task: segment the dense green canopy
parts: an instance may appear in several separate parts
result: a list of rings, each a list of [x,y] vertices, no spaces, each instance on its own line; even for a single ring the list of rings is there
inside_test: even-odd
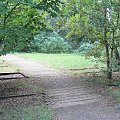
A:
[[[53,16],[57,15],[57,12],[59,12],[59,7],[60,1],[58,0],[0,0],[0,42],[1,52],[2,54],[11,51],[16,51],[23,48],[27,47],[27,44],[40,29],[48,27],[46,25],[46,23],[47,16]]]

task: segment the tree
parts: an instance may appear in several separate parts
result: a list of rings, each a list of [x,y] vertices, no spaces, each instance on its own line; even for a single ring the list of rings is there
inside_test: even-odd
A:
[[[92,22],[91,22],[93,25],[95,29],[95,32],[96,30],[98,34],[99,35],[95,34],[99,40],[99,43],[101,43],[101,45],[105,47],[106,53],[107,72],[108,73],[107,76],[110,80],[112,77],[113,61],[114,57],[113,54],[114,50],[115,52],[118,51],[117,48],[116,43],[118,43],[119,44],[117,39],[116,39],[118,35],[117,31],[118,33],[119,29],[120,31],[118,21],[119,21],[118,12],[120,15],[120,12],[118,8],[119,7],[115,5],[117,4],[120,5],[120,1],[116,0],[115,1],[109,0],[103,1],[105,0],[100,0],[102,1],[96,2],[94,7],[93,10]],[[117,8],[117,12],[116,10]],[[119,56],[118,54],[117,56]]]
[[[30,41],[33,37],[34,35],[38,33],[40,29],[48,27],[46,25],[46,18],[48,15],[53,16],[57,15],[57,13],[59,10],[59,4],[61,3],[60,0],[0,0],[0,43],[1,49],[0,53],[2,54],[6,53],[10,51],[17,51],[20,49],[25,49]]]
[[[118,0],[74,0],[65,0],[64,3],[60,18],[58,19],[60,20],[57,24],[59,25],[58,29],[67,29],[67,34],[65,35],[69,38],[73,38],[71,39],[80,41],[85,39],[86,38],[91,42],[93,43],[96,42],[98,43],[100,47],[106,50],[106,60],[107,72],[107,76],[110,80],[112,77],[112,69],[113,65],[112,64],[112,60],[114,57],[114,52],[119,66],[120,62],[120,60],[119,49],[118,51],[120,44],[119,45],[120,27],[120,22],[119,24],[120,18],[120,1]],[[61,22],[61,20],[64,20],[64,22]]]

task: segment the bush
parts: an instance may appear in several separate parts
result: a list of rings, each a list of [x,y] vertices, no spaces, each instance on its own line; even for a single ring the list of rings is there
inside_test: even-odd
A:
[[[68,43],[68,42],[63,39],[60,35],[54,32],[46,32],[42,31],[42,32],[34,37],[34,40],[32,40],[30,50],[32,52],[48,53],[67,53],[71,52],[71,47]]]
[[[81,42],[80,41],[79,48],[74,50],[75,53],[83,53],[83,54],[88,52],[92,47],[93,45],[88,42]]]
[[[99,58],[100,59],[102,55],[102,50],[103,52],[104,48],[100,46],[101,45],[97,42],[94,43],[94,45],[93,43],[91,47],[86,53],[87,56],[94,56],[94,58]]]

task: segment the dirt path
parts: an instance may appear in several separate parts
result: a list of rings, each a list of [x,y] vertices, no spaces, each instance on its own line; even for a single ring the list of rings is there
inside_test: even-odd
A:
[[[17,57],[13,55],[9,55],[2,57],[9,62],[18,66],[21,67],[22,70],[24,74],[30,77],[34,77],[40,78],[42,84],[46,90],[46,95],[48,99],[47,98],[46,102],[50,108],[54,110],[55,113],[54,120],[120,120],[120,113],[119,113],[114,110],[110,106],[108,107],[107,103],[109,99],[101,95],[96,93],[93,89],[87,87],[82,80],[82,78],[69,77],[69,76],[65,74],[55,70],[51,68],[49,68],[45,66],[40,63],[25,59]]]

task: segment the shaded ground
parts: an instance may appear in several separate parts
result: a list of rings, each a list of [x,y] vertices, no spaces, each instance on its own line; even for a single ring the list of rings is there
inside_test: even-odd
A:
[[[49,110],[47,110],[47,108],[42,105],[44,100],[44,98],[42,94],[41,94],[44,90],[42,89],[41,84],[40,82],[36,81],[37,80],[32,78],[30,79],[17,79],[12,80],[0,81],[0,120],[22,120],[24,119],[33,120],[33,118],[36,118],[37,114],[42,114],[38,116],[41,118],[39,119],[42,120],[50,120],[49,116],[51,116],[50,113],[47,116],[48,119],[46,119],[46,117],[44,113],[44,111],[49,112]],[[44,115],[43,119],[42,116],[42,115]]]
[[[19,58],[13,55],[8,55],[4,57],[4,59],[13,64],[17,65],[21,67],[24,74],[31,77],[32,78],[27,81],[29,81],[28,83],[24,83],[28,85],[28,91],[27,89],[26,93],[41,93],[41,91],[44,91],[46,104],[54,110],[55,115],[53,119],[56,120],[119,120],[120,118],[120,113],[114,109],[113,110],[113,105],[114,101],[112,100],[111,96],[109,96],[107,89],[101,86],[97,86],[93,88],[92,83],[87,82],[84,80],[88,79],[87,76],[82,76],[77,77],[69,76],[65,73],[57,71],[53,69],[46,67],[43,65],[39,63],[28,60],[21,58]],[[33,105],[40,104],[40,101],[42,101],[42,95],[37,95],[39,96],[35,96],[35,98],[30,96],[22,99],[18,100],[16,100],[20,98],[15,99],[11,99],[13,103],[18,106],[23,104],[24,107],[25,104]],[[1,104],[1,107],[13,106],[13,104],[7,99],[6,101],[2,102],[0,100]],[[20,94],[18,88],[16,88],[16,92]],[[23,86],[20,91],[20,93],[22,89],[24,93],[25,92],[23,88]],[[43,87],[45,89],[39,90],[41,89],[38,89]],[[8,88],[10,87],[6,87],[4,88]],[[11,85],[6,84],[9,86]],[[10,90],[6,90],[9,91],[10,93]],[[32,87],[32,92],[31,90]]]

